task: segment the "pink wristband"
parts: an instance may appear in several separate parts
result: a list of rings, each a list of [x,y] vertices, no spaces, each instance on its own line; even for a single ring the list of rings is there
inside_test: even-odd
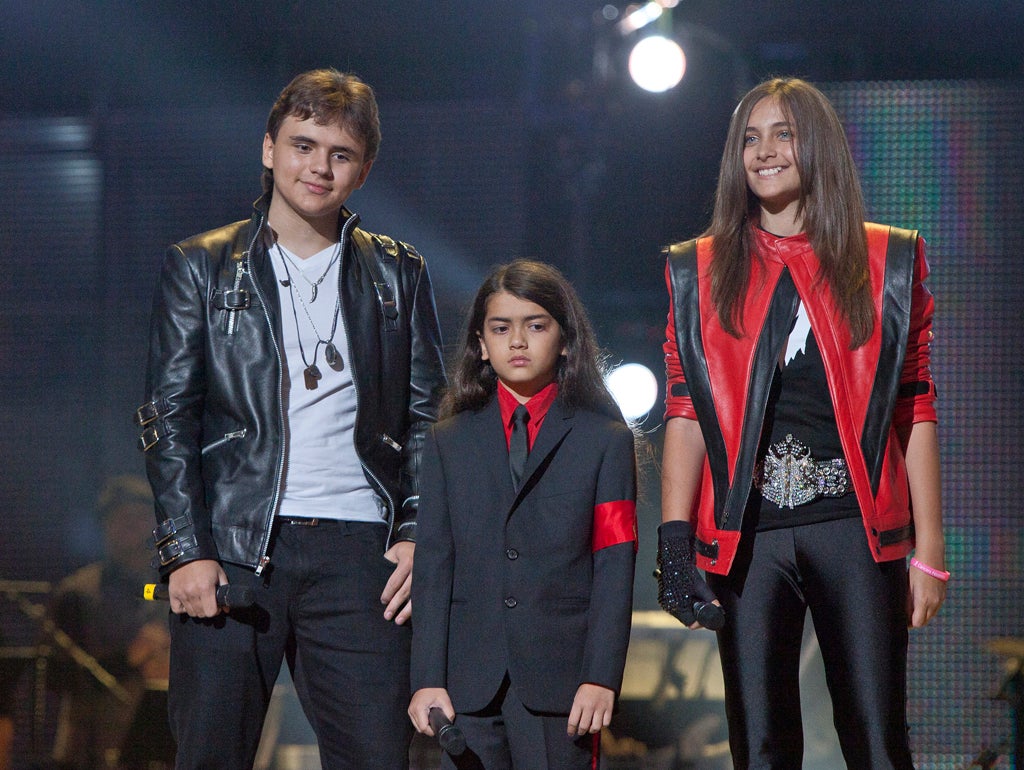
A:
[[[910,561],[910,565],[935,578],[944,582],[948,581],[950,577],[950,572],[939,570],[928,565],[920,561],[915,557],[912,557]]]

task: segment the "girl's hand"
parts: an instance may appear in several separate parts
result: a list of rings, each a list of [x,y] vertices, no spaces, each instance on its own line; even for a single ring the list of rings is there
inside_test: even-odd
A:
[[[615,694],[612,690],[596,684],[584,683],[579,687],[574,699],[568,720],[567,733],[570,737],[582,736],[588,733],[596,733],[610,724],[614,703]]]
[[[909,584],[907,602],[907,614],[909,628],[923,628],[938,612],[944,601],[946,593],[947,585],[945,581],[935,578],[912,566],[909,569]]]

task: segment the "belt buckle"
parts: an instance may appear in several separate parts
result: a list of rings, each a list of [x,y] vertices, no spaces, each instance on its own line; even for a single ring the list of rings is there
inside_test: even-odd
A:
[[[765,498],[779,506],[793,508],[810,502],[820,497],[841,497],[849,491],[850,479],[845,461],[840,458],[815,462],[808,447],[788,433],[785,439],[769,447],[764,459],[757,467],[755,473],[755,484]]]
[[[284,523],[293,526],[316,527],[320,525],[320,519],[315,517],[311,518],[295,517],[279,517],[283,524]]]

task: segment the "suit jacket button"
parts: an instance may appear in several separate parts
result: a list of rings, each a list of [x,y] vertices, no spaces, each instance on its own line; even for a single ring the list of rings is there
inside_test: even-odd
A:
[[[509,560],[515,560],[518,558],[519,554],[517,550],[513,548],[506,549],[506,555]]]
[[[512,609],[516,607],[518,602],[514,597],[509,597],[504,600],[505,607]]]

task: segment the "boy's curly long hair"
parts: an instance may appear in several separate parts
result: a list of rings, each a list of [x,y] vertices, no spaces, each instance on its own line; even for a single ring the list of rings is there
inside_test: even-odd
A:
[[[440,411],[442,419],[467,410],[476,410],[485,406],[496,391],[497,377],[491,365],[482,359],[480,337],[483,333],[489,299],[502,291],[540,306],[554,318],[560,326],[565,353],[558,361],[555,379],[559,386],[559,398],[568,406],[589,409],[619,420],[623,420],[622,413],[604,383],[605,363],[586,313],[571,283],[553,266],[534,260],[520,259],[493,269],[476,294],[463,334],[461,348]]]

